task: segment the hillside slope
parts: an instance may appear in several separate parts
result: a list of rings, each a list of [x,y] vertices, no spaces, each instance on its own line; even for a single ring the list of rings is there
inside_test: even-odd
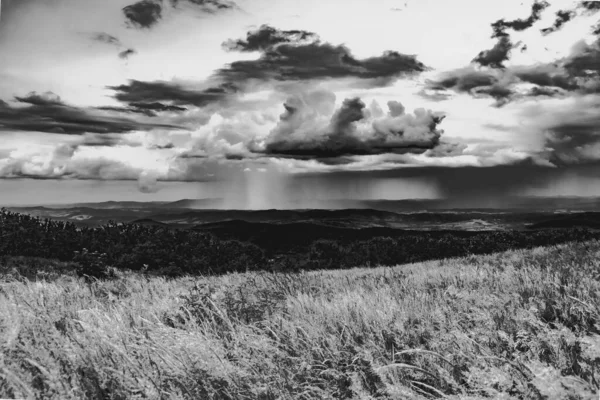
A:
[[[428,399],[444,397],[450,399],[597,399],[600,364],[599,314],[600,304],[600,241],[384,268],[290,274],[250,273],[214,277],[167,280],[131,274],[116,280],[88,284],[73,276],[57,273],[62,265],[52,262],[52,272],[43,270],[44,261],[6,258],[0,262],[4,273],[0,288],[0,337],[2,341],[0,397],[58,399],[135,398],[158,399]]]

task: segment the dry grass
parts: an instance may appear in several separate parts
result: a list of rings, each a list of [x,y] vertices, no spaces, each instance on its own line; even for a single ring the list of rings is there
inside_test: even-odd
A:
[[[0,398],[86,399],[417,399],[426,398],[471,399],[597,399],[600,376],[600,241],[386,268],[288,274],[250,273],[213,277],[170,280],[131,274],[114,281],[89,283],[63,273],[36,274],[24,267],[28,261],[10,261],[15,272],[6,274],[0,286]]]

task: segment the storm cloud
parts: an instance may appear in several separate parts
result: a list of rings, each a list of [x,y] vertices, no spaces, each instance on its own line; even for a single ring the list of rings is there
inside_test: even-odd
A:
[[[278,156],[286,156],[304,158],[333,158],[354,155],[369,155],[389,153],[403,154],[410,153],[421,153],[438,145],[443,131],[436,129],[445,116],[423,109],[417,109],[414,114],[406,114],[401,103],[395,102],[388,102],[388,114],[374,117],[360,98],[351,98],[344,100],[340,108],[331,114],[335,104],[335,95],[326,91],[317,91],[292,97],[284,104],[285,112],[281,115],[279,123],[262,143],[255,143],[249,147],[254,152]]]
[[[546,156],[551,163],[558,166],[594,163],[600,162],[600,97],[592,95],[588,95],[574,100],[559,107],[545,108],[539,105],[529,108],[523,112],[532,120],[531,125],[538,131],[543,133]]]

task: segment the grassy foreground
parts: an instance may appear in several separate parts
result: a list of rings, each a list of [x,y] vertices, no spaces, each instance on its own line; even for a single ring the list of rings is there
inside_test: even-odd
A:
[[[597,399],[600,380],[600,241],[384,268],[285,274],[251,273],[201,278],[166,279],[135,274],[122,275],[118,280],[92,283],[60,271],[64,264],[28,259],[5,259],[2,266],[5,273],[0,284],[0,398],[87,399],[422,399],[435,398],[464,399]]]

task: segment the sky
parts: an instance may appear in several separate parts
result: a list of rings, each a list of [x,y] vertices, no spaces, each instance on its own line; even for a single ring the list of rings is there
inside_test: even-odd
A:
[[[303,0],[140,0],[2,0],[0,18],[0,204],[33,204],[114,200],[162,201],[183,198],[223,198],[230,208],[286,208],[312,204],[316,199],[501,198],[505,196],[600,196],[600,2],[545,1],[409,0]]]

